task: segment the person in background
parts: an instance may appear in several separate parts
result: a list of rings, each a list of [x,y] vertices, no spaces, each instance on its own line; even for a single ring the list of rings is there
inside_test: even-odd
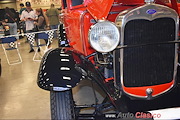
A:
[[[34,24],[38,27],[38,31],[45,31],[47,27],[48,23],[48,21],[47,16],[46,16],[41,8],[37,8],[36,11],[37,16],[38,14],[38,18],[37,23],[35,20]],[[44,39],[46,44],[48,43],[48,39]],[[36,34],[36,40],[38,40],[38,34]],[[38,53],[40,50],[40,48],[38,48]]]
[[[54,4],[51,4],[51,6],[49,10],[47,10],[46,14],[49,20],[50,28],[53,29],[57,29],[59,24],[59,13],[58,9],[55,8]],[[54,38],[57,38],[57,34],[55,31],[54,36]]]
[[[18,16],[14,13],[7,7],[5,9],[5,17],[4,15],[5,21],[4,19],[5,23],[4,24],[9,26],[9,29],[10,35],[17,35],[17,36],[15,36],[18,42],[18,44],[20,44],[19,39],[19,35],[18,37],[17,31],[17,23],[16,22],[18,18]]]
[[[22,12],[27,8],[25,8],[23,3],[20,3],[20,9],[19,14],[21,17]]]
[[[0,20],[0,37],[4,35],[4,31],[2,22]],[[1,44],[1,39],[0,42]]]
[[[26,33],[25,22],[24,21],[20,21],[19,24],[19,26],[20,34],[25,33]],[[22,12],[27,9],[25,8],[23,3],[20,3],[19,6],[20,6],[19,17],[21,17]],[[21,35],[20,37],[22,37]],[[26,42],[27,42],[27,41],[26,40]]]
[[[57,10],[59,10],[59,20],[60,24],[63,24],[63,17],[62,8],[61,7]]]
[[[42,9],[41,8],[37,8],[36,11],[36,15],[38,16],[37,23],[35,20],[34,24],[38,27],[39,31],[43,31],[46,30],[47,27],[49,27],[49,21],[47,17],[44,13]]]
[[[26,5],[26,9],[22,12],[20,20],[23,21],[25,21],[26,29],[26,33],[27,33],[34,32],[32,31],[35,26],[34,23],[34,21],[38,20],[37,19],[37,14],[36,16],[35,12],[31,7],[31,3],[30,2],[26,2],[25,5]],[[29,40],[30,48],[30,49],[29,53],[34,52],[33,46],[30,42]]]

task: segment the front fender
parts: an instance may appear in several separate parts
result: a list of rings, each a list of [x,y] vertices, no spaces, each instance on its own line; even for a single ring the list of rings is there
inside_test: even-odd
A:
[[[65,48],[59,48],[53,49],[47,52],[44,56],[41,62],[38,75],[37,83],[39,87],[45,90],[52,91],[63,91],[68,90],[76,86],[80,81],[84,79],[91,80],[97,83],[102,90],[106,93],[109,98],[109,100],[114,100],[112,91],[105,85],[105,78],[98,69],[95,68],[95,67],[90,60],[89,60],[82,54],[72,48],[67,47]],[[116,106],[114,102],[112,103]]]
[[[76,68],[77,68],[77,63],[82,61],[77,56],[78,53],[75,53],[75,52],[71,50],[67,50],[68,48],[65,49],[57,48],[49,51],[45,54],[41,62],[38,75],[37,83],[40,88],[51,91],[62,91],[70,89],[76,86],[80,81],[83,75],[83,72],[79,72]]]

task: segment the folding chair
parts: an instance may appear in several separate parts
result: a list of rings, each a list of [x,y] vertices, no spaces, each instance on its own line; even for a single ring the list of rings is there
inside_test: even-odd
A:
[[[2,42],[2,47],[4,51],[7,61],[9,65],[13,65],[22,63],[22,59],[20,54],[19,51],[18,47],[17,46],[17,42],[14,41],[17,41],[15,37],[7,37],[5,38],[1,38]],[[11,62],[9,57],[11,56],[9,56],[7,51],[13,51],[11,50],[16,51],[17,51],[18,59],[12,61],[11,59]],[[7,44],[6,47],[3,45]],[[14,53],[13,56],[14,58]]]
[[[49,38],[48,34],[44,33],[37,33],[38,39],[38,45],[32,47],[36,48],[35,51],[35,53],[33,57],[33,61],[41,61],[41,57],[42,58],[44,54],[46,49],[47,49],[49,42],[48,40],[47,44],[45,43],[40,42],[45,39],[50,40],[47,38]],[[41,52],[38,52],[38,48],[40,48]],[[43,45],[45,47],[43,50]]]

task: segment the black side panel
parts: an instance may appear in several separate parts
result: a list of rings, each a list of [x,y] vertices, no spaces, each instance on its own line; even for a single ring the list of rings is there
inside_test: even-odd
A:
[[[119,68],[120,64],[120,60],[119,62],[120,55],[120,51],[118,50],[114,50],[113,54],[114,56],[114,62],[113,60],[114,68],[114,77],[116,81],[115,84],[117,88],[121,88],[121,82],[118,80],[122,79],[119,77],[121,76],[120,73],[120,66]]]
[[[146,86],[157,85],[171,82],[173,78],[174,68],[175,46],[174,44],[155,44],[157,45],[137,46],[139,47],[125,48],[124,51],[124,55],[123,62],[124,60],[123,69],[123,75],[124,85],[127,87],[137,87]],[[128,22],[125,27],[124,44],[127,45],[134,45],[150,43],[173,41],[175,40],[175,23],[173,19],[169,18],[161,18],[151,21],[141,19],[137,20],[133,20]]]

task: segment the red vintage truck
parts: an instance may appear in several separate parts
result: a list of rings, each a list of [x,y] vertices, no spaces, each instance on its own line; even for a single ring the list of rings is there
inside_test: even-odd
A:
[[[176,0],[170,0],[171,3],[167,3],[163,0],[90,0],[61,0],[62,4],[63,22],[65,33],[64,35],[62,24],[60,28],[60,34],[61,42],[68,43],[68,47],[61,47],[48,51],[44,56],[42,60],[38,75],[38,79],[37,83],[40,88],[50,91],[52,119],[70,120],[73,119],[86,119],[90,118],[99,120],[103,120],[107,118],[105,111],[113,107],[115,111],[114,118],[118,118],[118,112],[133,112],[138,111],[132,108],[138,108],[139,111],[147,111],[153,109],[151,101],[155,101],[160,104],[159,98],[163,98],[167,94],[175,91],[179,92],[179,82],[177,78],[178,60],[178,54],[179,42],[178,37],[179,27],[178,4]],[[73,99],[72,88],[76,87],[80,81],[85,79],[91,81],[97,84],[107,95],[104,101],[100,104],[78,106]],[[80,110],[86,108],[93,108],[95,109],[95,113],[86,115],[80,113]],[[137,107],[131,107],[131,105],[136,105],[136,100],[142,100],[142,104]],[[174,103],[180,100],[180,96],[176,92]],[[147,109],[140,109],[141,106],[145,106]]]

